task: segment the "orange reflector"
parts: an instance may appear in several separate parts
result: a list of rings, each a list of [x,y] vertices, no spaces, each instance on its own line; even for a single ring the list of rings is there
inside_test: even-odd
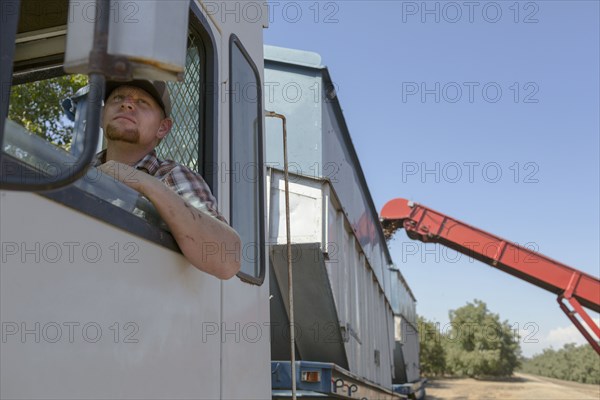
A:
[[[301,381],[306,382],[320,382],[321,380],[321,375],[320,371],[302,371],[301,376]]]

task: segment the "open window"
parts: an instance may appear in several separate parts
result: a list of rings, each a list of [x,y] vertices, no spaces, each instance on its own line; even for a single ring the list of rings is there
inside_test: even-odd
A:
[[[68,1],[34,2],[21,2],[17,30],[15,17],[12,24],[2,24],[2,55],[9,48],[13,60],[12,71],[3,64],[2,72],[3,82],[12,82],[11,87],[2,87],[3,104],[2,122],[4,129],[1,146],[2,174],[17,174],[35,180],[36,176],[50,175],[73,165],[79,154],[82,128],[85,123],[82,110],[86,105],[86,93],[87,75],[66,75],[62,66],[65,48]],[[213,88],[217,78],[215,43],[206,20],[193,2],[190,9],[190,24],[184,82],[169,84],[172,103],[172,116],[175,122],[172,132],[157,148],[160,157],[174,159],[202,174],[215,194],[217,181],[210,168],[216,156],[217,116],[217,93]],[[61,189],[40,193],[44,196],[171,249],[178,250],[176,243],[151,203],[134,190],[97,172],[94,168],[90,168],[85,175],[71,185]],[[43,4],[45,18],[41,18],[31,6]],[[19,1],[8,1],[5,6],[14,5],[19,8]],[[4,79],[8,70],[8,79]]]

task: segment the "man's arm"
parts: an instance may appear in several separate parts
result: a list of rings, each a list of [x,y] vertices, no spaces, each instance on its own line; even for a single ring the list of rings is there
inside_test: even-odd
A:
[[[180,196],[158,179],[134,168],[114,161],[110,161],[98,167],[101,171],[111,176],[139,192],[150,200],[169,227],[177,243],[184,255],[193,266],[220,279],[228,279],[232,277],[239,271],[241,263],[241,241],[236,231],[228,225],[209,215],[197,210],[184,201]]]

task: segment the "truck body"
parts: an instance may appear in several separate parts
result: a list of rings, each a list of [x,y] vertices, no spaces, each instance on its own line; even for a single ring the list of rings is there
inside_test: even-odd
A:
[[[160,146],[160,157],[175,159],[202,173],[211,187],[223,215],[238,229],[246,246],[244,264],[238,277],[224,282],[191,267],[150,204],[126,186],[100,176],[92,167],[75,184],[43,192],[0,190],[0,209],[2,250],[0,314],[2,322],[0,398],[56,398],[193,398],[262,399],[270,397],[269,308],[264,242],[263,171],[252,182],[240,178],[241,165],[261,165],[264,152],[262,88],[263,76],[263,28],[268,24],[266,9],[260,19],[249,21],[227,7],[227,2],[188,1],[189,15],[185,80],[170,87],[175,124],[171,137]],[[61,77],[70,18],[94,22],[94,2],[40,1],[2,2],[2,71],[10,76],[2,84],[2,179],[41,176],[73,164],[75,156],[28,132],[14,121],[4,123],[11,86]],[[112,23],[144,22],[136,12],[152,2],[111,2],[110,13]],[[156,31],[170,30],[177,21],[162,20],[159,14],[152,22]],[[206,252],[213,251],[214,243],[206,243]],[[241,1],[236,7],[246,7],[250,2]]]

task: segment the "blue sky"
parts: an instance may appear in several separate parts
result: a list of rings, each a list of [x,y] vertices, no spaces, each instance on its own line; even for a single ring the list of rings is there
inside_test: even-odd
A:
[[[599,1],[408,2],[404,1],[271,1],[271,25],[265,32],[265,44],[318,52],[331,74],[377,210],[396,196],[410,199],[520,244],[529,244],[550,257],[596,276],[600,275],[599,242],[599,190],[600,128]],[[446,325],[449,311],[477,298],[486,302],[489,309],[522,331],[521,347],[527,356],[549,346],[560,347],[566,342],[584,343],[557,305],[554,295],[453,252],[411,241],[400,231],[390,246],[391,255],[405,276],[417,298],[417,310],[422,316]]]

